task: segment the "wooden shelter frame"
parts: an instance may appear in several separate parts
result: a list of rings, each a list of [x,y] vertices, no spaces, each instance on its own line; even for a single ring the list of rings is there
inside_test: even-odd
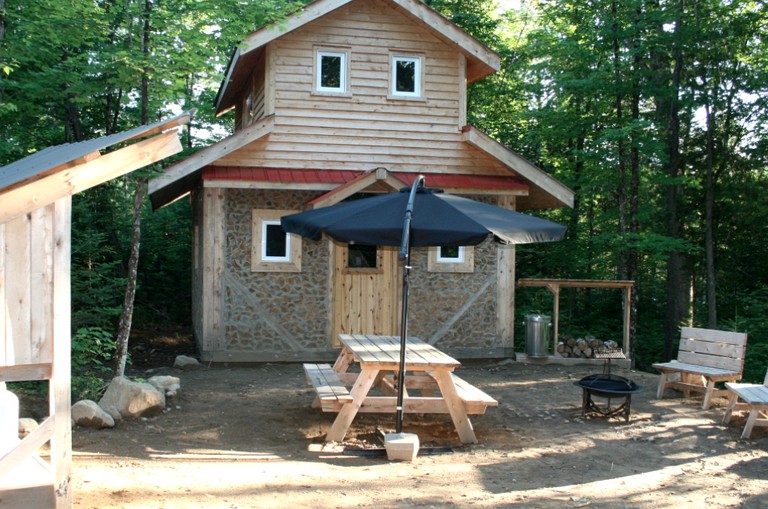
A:
[[[553,326],[555,342],[559,336],[559,301],[561,288],[614,288],[622,290],[623,317],[623,333],[622,350],[625,357],[629,359],[632,351],[630,330],[631,318],[630,311],[631,295],[634,281],[628,280],[599,280],[577,279],[519,279],[517,285],[521,287],[543,287],[549,290],[554,296],[553,313]]]
[[[71,211],[72,195],[180,152],[182,148],[177,128],[189,122],[192,112],[187,112],[170,119],[97,139],[51,147],[0,169],[0,382],[43,381],[48,383],[49,414],[32,433],[0,455],[0,508],[68,509],[72,506],[71,479]],[[50,443],[48,462],[37,453],[45,443]]]

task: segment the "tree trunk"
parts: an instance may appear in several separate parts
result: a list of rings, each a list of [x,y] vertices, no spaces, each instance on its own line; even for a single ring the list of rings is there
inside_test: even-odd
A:
[[[708,328],[717,329],[716,282],[714,251],[714,233],[713,229],[714,201],[714,139],[715,123],[714,116],[709,105],[706,105],[706,167],[704,204],[705,208],[704,215],[705,237],[706,269],[707,320]]]
[[[680,172],[680,152],[679,139],[680,135],[679,98],[683,61],[681,40],[683,5],[681,0],[675,30],[675,39],[673,55],[674,65],[672,73],[671,94],[668,103],[667,131],[668,173],[670,183],[667,187],[666,199],[667,205],[667,231],[670,238],[675,239],[680,239],[679,204],[679,186],[677,182]],[[684,316],[685,302],[683,295],[685,291],[683,272],[683,254],[677,249],[673,249],[669,256],[667,263],[667,273],[666,290],[667,302],[664,345],[665,358],[668,360],[674,358],[674,347],[679,337],[679,328]]]
[[[128,342],[131,330],[134,301],[137,283],[137,272],[139,257],[142,205],[147,190],[147,178],[141,178],[137,183],[134,203],[131,250],[128,265],[127,283],[125,292],[123,310],[120,317],[116,342],[117,352],[113,372],[114,377],[124,375],[128,352]]]

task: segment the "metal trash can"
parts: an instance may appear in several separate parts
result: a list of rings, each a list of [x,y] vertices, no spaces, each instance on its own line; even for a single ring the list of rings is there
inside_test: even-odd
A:
[[[550,330],[552,323],[550,317],[545,315],[531,314],[525,316],[526,352],[526,356],[534,358],[548,357]]]

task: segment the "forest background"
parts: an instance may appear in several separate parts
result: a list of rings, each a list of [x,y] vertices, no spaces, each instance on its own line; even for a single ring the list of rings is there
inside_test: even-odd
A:
[[[745,379],[761,381],[768,366],[768,96],[768,10],[761,0],[511,0],[430,0],[428,4],[502,55],[501,72],[470,87],[468,121],[544,169],[576,192],[575,208],[540,213],[569,226],[566,240],[557,243],[518,247],[518,276],[535,277],[635,280],[631,305],[633,348],[638,369],[650,369],[650,363],[673,357],[682,324],[747,332],[749,337]],[[280,20],[306,3],[295,0],[0,0],[0,166],[50,146],[108,135],[192,109],[197,112],[183,134],[185,156],[224,137],[234,129],[232,116],[215,117],[211,106],[233,48],[252,30]],[[98,391],[112,372],[131,263],[135,219],[141,219],[133,328],[190,330],[191,213],[186,199],[153,213],[143,195],[147,178],[162,169],[154,166],[74,196],[73,222],[73,399]],[[621,339],[621,300],[617,290],[563,290],[560,331],[609,339]],[[545,290],[522,288],[517,291],[517,324],[530,312],[551,312],[552,296]],[[144,213],[134,215],[134,200],[138,197]]]

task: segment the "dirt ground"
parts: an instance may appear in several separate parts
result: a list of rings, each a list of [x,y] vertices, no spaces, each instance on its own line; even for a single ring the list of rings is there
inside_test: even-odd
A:
[[[182,391],[163,414],[155,418],[122,422],[113,430],[74,429],[73,506],[80,509],[294,508],[399,507],[652,508],[709,507],[768,508],[768,428],[756,428],[750,441],[739,439],[744,419],[736,417],[729,427],[721,426],[722,405],[704,412],[696,402],[672,393],[664,400],[655,400],[656,375],[613,369],[645,387],[633,396],[631,419],[581,416],[581,390],[572,383],[602,367],[535,366],[507,360],[466,362],[456,373],[493,395],[501,404],[472,419],[479,444],[462,446],[447,416],[406,416],[404,431],[418,434],[423,448],[414,462],[389,462],[376,441],[377,430],[393,431],[394,416],[365,414],[356,419],[343,452],[314,452],[335,416],[310,407],[314,392],[306,383],[301,364],[267,364],[250,367],[208,367],[194,371],[140,367],[133,375],[172,374],[182,378]]]

